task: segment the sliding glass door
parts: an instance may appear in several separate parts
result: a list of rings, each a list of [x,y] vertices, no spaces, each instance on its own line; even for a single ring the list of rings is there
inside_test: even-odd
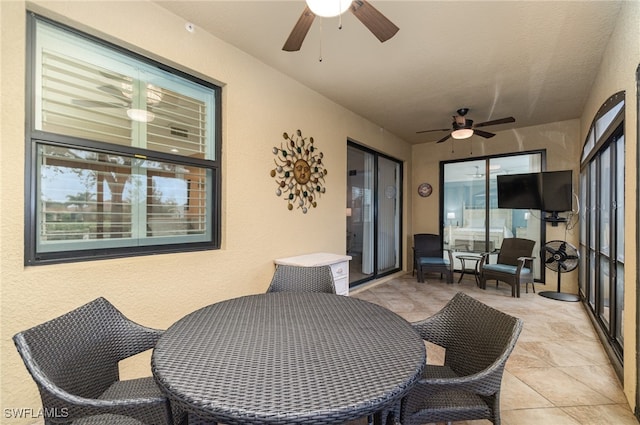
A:
[[[348,255],[352,256],[350,267],[350,286],[401,270],[401,212],[402,163],[394,159],[350,142],[347,148],[347,207],[346,211],[347,227],[346,243]]]
[[[453,162],[442,163],[441,168],[443,186],[442,193],[442,229],[444,247],[452,250],[456,269],[461,269],[461,263],[456,259],[458,255],[478,254],[498,250],[504,238],[517,237],[535,240],[534,256],[538,258],[534,264],[536,280],[542,277],[539,258],[541,234],[540,212],[532,210],[508,209],[498,208],[497,189],[497,176],[503,174],[522,174],[542,171],[543,151],[513,155],[478,158]]]

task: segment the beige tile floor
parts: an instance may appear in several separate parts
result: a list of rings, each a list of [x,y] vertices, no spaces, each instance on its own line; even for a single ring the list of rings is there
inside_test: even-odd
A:
[[[488,285],[485,291],[476,286],[473,276],[465,277],[460,284],[447,284],[436,275],[428,276],[426,283],[418,283],[415,278],[409,274],[384,283],[353,291],[351,295],[387,307],[409,321],[415,321],[434,314],[458,291],[462,291],[493,307],[524,320],[524,328],[505,369],[501,398],[502,425],[550,424],[557,425],[583,425],[638,424],[627,402],[620,384],[590,321],[581,303],[551,300],[523,290],[520,299],[512,298],[509,285]],[[430,344],[427,348],[428,363],[442,362],[442,350]],[[489,421],[459,422],[459,424],[488,425]],[[349,425],[361,425],[365,421],[355,421]],[[536,284],[538,290],[549,290]]]
[[[461,283],[447,284],[436,275],[427,276],[426,283],[418,283],[415,278],[409,274],[384,283],[353,291],[351,295],[386,307],[410,321],[416,321],[434,314],[458,291],[462,291],[493,307],[524,320],[524,329],[507,364],[503,379],[501,399],[502,425],[638,425],[623,394],[622,388],[581,303],[571,303],[555,301],[522,291],[520,299],[512,298],[509,285],[501,284],[499,288],[489,284],[486,290],[477,289],[473,276],[465,277]],[[427,348],[428,363],[442,362],[442,350],[430,344]],[[471,425],[489,424],[489,421],[470,421],[455,423]],[[345,425],[367,425],[365,418]],[[32,425],[42,425],[41,420]]]

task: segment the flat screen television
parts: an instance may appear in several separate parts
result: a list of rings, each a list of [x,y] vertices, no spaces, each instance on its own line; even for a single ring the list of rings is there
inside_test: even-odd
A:
[[[546,212],[555,213],[572,210],[572,170],[506,175],[497,175],[497,186],[498,208],[542,210]]]
[[[542,177],[542,205],[540,209],[547,212],[563,212],[572,210],[572,170],[566,170],[564,171],[544,172],[540,173]]]
[[[526,174],[497,175],[497,194],[498,208],[519,209],[526,209],[541,210],[542,204],[540,182],[539,173],[530,173]]]

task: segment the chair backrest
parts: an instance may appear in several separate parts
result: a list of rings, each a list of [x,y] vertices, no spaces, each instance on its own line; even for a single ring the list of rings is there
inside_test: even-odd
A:
[[[54,319],[19,333],[12,338],[27,368],[39,387],[43,400],[44,407],[55,398],[60,389],[74,395],[87,398],[97,398],[112,384],[119,379],[118,361],[153,347],[160,335],[160,331],[145,328],[129,320],[103,297],[93,301]]]
[[[523,321],[493,308],[459,291],[434,317],[441,325],[438,330],[433,342],[445,348],[445,364],[462,377],[483,371],[492,366],[503,368],[506,361],[514,347],[523,325]]]
[[[414,249],[416,257],[436,257],[443,258],[443,248],[441,242],[440,235],[436,234],[430,234],[423,233],[419,234],[414,234]]]
[[[336,292],[332,272],[330,266],[305,267],[301,266],[278,265],[275,272],[267,292],[322,292],[335,294]]]
[[[533,249],[536,241],[520,238],[504,238],[497,259],[497,264],[506,264],[516,266],[519,264],[518,257],[531,257],[533,253]]]

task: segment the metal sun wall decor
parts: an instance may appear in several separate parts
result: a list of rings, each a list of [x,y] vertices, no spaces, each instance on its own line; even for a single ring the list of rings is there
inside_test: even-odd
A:
[[[326,192],[324,177],[328,174],[322,161],[323,153],[318,151],[314,144],[313,137],[306,138],[302,136],[301,130],[297,130],[296,135],[291,137],[287,132],[283,133],[284,142],[278,147],[273,147],[274,161],[276,166],[270,173],[278,186],[275,193],[278,197],[282,196],[287,202],[287,210],[293,210],[295,204],[305,215],[311,207],[315,208],[317,204],[317,197]]]

